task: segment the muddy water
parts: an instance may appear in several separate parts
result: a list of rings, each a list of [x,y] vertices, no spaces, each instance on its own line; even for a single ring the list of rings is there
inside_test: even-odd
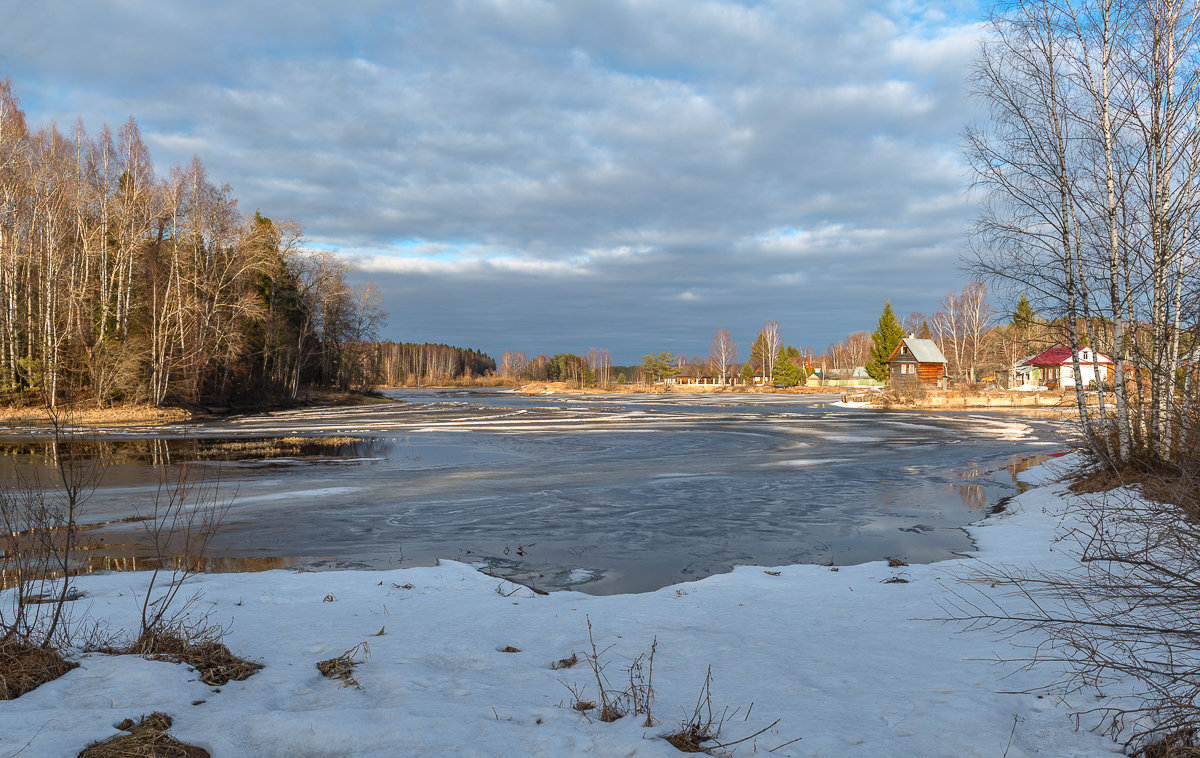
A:
[[[941,560],[972,548],[964,527],[1017,488],[1011,473],[1033,457],[1059,448],[1057,421],[980,413],[895,413],[836,408],[825,398],[778,395],[635,396],[631,395],[523,397],[504,392],[402,391],[395,404],[331,410],[313,409],[148,430],[104,429],[80,454],[105,462],[103,483],[88,502],[89,565],[110,570],[148,566],[143,524],[124,520],[154,499],[159,476],[183,466],[218,482],[230,509],[208,555],[211,570],[282,568],[385,568],[432,563],[440,557],[469,562],[545,589],[573,588],[596,594],[648,590],[745,564],[770,565],[809,562],[843,565],[894,556],[912,563]],[[50,443],[14,431],[0,438],[5,466],[48,477],[56,453]],[[298,436],[309,442],[272,443],[275,438]]]

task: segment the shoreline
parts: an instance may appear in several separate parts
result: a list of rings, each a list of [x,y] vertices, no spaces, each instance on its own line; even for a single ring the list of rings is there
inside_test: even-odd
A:
[[[678,727],[680,708],[690,708],[710,666],[712,704],[741,711],[723,727],[722,742],[755,735],[758,748],[783,756],[875,756],[883,754],[941,757],[1047,754],[1080,757],[1121,753],[1112,739],[1077,728],[1072,713],[1120,701],[1086,692],[1044,699],[1029,691],[1048,684],[1060,673],[1053,664],[1030,671],[993,660],[1019,661],[1028,642],[931,620],[945,616],[944,602],[967,591],[1014,605],[1007,588],[966,583],[971,570],[1000,562],[1056,571],[1076,561],[1055,539],[1067,498],[1055,492],[1053,468],[1039,467],[1021,475],[1034,488],[1013,497],[1007,510],[968,527],[977,546],[971,555],[927,565],[893,566],[881,561],[832,569],[819,565],[752,566],[647,593],[595,597],[565,590],[544,596],[450,560],[433,567],[323,573],[202,574],[190,581],[186,591],[204,591],[206,607],[230,627],[224,641],[234,653],[266,665],[252,677],[213,689],[184,666],[125,655],[74,654],[81,667],[6,704],[0,715],[0,746],[47,756],[74,756],[89,741],[109,736],[119,719],[158,710],[172,715],[174,736],[218,756],[423,754],[434,755],[679,755],[663,738]],[[555,668],[555,662],[589,654],[593,637],[604,663],[622,671],[655,643],[653,715],[603,723],[572,707],[575,700],[598,699],[590,667]],[[93,574],[78,583],[95,615],[117,628],[134,628],[147,574]],[[346,688],[320,676],[314,664],[369,640],[370,654],[353,672],[359,688]]]
[[[304,393],[301,399],[259,407],[209,406],[198,404],[167,404],[160,406],[142,403],[115,403],[109,406],[99,407],[90,402],[76,403],[63,403],[53,411],[64,426],[155,426],[208,419],[262,415],[281,410],[327,407],[350,407],[394,402],[391,398],[354,392],[311,390]],[[51,411],[44,406],[9,406],[0,406],[0,427],[18,427],[47,428],[52,426]]]

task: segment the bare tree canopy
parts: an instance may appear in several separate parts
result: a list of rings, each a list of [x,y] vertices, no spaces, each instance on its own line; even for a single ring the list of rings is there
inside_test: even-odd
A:
[[[170,398],[187,401],[296,395],[302,382],[347,388],[372,386],[378,366],[377,334],[386,318],[378,291],[369,285],[351,289],[347,282],[349,265],[332,253],[303,251],[299,225],[241,213],[229,187],[214,185],[199,157],[159,177],[136,122],[131,117],[114,136],[106,125],[94,138],[79,124],[66,136],[53,125],[30,129],[8,80],[0,80],[0,392],[35,393],[53,407],[62,398],[90,397],[101,404],[120,399],[162,403]]]
[[[1172,461],[1189,449],[1190,419],[1195,410],[1200,304],[1194,235],[1200,183],[1200,7],[1195,0],[1067,0],[1003,4],[994,18],[974,67],[973,90],[988,109],[988,120],[966,131],[966,152],[985,200],[973,237],[974,269],[996,285],[1024,295],[1052,323],[1062,324],[1062,338],[1073,350],[1076,396],[1083,430],[1093,451],[1105,458],[1127,461],[1135,457]],[[1115,413],[1090,417],[1077,351],[1087,344],[1114,358],[1115,381],[1099,383],[1098,407],[1107,407],[1106,395],[1115,398]]]

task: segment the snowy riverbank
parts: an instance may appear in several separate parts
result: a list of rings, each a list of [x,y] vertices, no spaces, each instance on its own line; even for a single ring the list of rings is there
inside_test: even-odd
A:
[[[954,577],[978,561],[966,559],[892,569],[880,562],[832,570],[821,566],[751,567],[650,593],[599,597],[564,591],[541,596],[455,563],[385,572],[215,574],[194,579],[213,622],[232,624],[226,642],[234,652],[266,665],[248,680],[210,688],[184,666],[127,656],[85,655],[71,673],[0,707],[0,756],[75,756],[87,743],[113,735],[116,722],[160,710],[173,717],[172,734],[217,756],[678,756],[663,739],[693,707],[710,664],[713,706],[741,710],[725,724],[720,741],[738,740],[778,721],[759,736],[728,749],[740,756],[771,753],[776,756],[1091,756],[1121,754],[1113,741],[1077,728],[1070,712],[1096,706],[1095,695],[1082,694],[1074,701],[1008,693],[1052,681],[1054,671],[1017,672],[989,661],[1018,655],[1007,640],[924,619],[943,616],[939,601],[964,588]],[[1004,513],[972,528],[981,558],[989,562],[1054,569],[1071,561],[1052,541],[1063,501],[1052,484],[1019,495]],[[589,649],[588,617],[608,665],[607,675],[618,686],[630,661],[658,639],[653,671],[655,727],[631,717],[603,724],[571,709],[571,686],[594,699],[596,686],[586,665],[552,671],[551,663]],[[142,574],[84,576],[79,582],[92,615],[128,629],[136,624],[135,594],[146,585]],[[341,687],[314,666],[364,641],[370,644],[371,659],[354,670],[361,689]],[[1050,475],[1044,466],[1021,475],[1027,480]]]

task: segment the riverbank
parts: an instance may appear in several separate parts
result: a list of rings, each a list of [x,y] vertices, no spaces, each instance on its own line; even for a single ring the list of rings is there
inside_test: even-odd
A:
[[[64,426],[153,426],[246,413],[257,414],[280,410],[313,407],[345,407],[392,403],[392,399],[381,395],[324,390],[307,390],[298,400],[250,407],[218,406],[193,404],[156,406],[143,403],[118,403],[102,406],[89,402],[63,403],[53,410],[34,405],[0,406],[0,425],[42,428],[52,426],[55,418]]]
[[[840,395],[846,388],[837,387],[803,386],[781,388],[746,385],[664,384],[645,385],[637,384],[613,385],[602,387],[581,387],[562,382],[531,382],[520,385],[516,388],[520,393],[529,395],[546,394],[755,394]]]
[[[1032,392],[997,390],[987,390],[976,392],[965,392],[958,390],[923,390],[918,393],[908,394],[884,388],[875,388],[868,390],[842,390],[840,399],[842,403],[885,409],[940,410],[1039,411],[1049,415],[1067,415],[1076,413],[1076,399],[1073,391],[1044,391]]]
[[[234,652],[266,666],[247,680],[210,687],[185,666],[124,655],[74,654],[81,667],[0,707],[0,755],[74,756],[90,741],[109,737],[120,720],[160,710],[173,718],[171,734],[216,756],[364,756],[394,754],[444,756],[680,755],[666,739],[708,694],[721,727],[718,743],[739,740],[738,753],[789,756],[1082,757],[1122,754],[1114,741],[1076,726],[1073,713],[1118,702],[1090,691],[1055,698],[1017,693],[1054,681],[1060,673],[1052,664],[1029,671],[993,661],[1023,659],[1037,639],[1005,637],[938,621],[956,596],[994,598],[1016,613],[1027,603],[1008,588],[963,582],[982,562],[1057,571],[1076,565],[1070,549],[1055,540],[1067,501],[1053,486],[1039,486],[1011,499],[1005,511],[969,528],[979,550],[972,556],[928,565],[756,566],[642,594],[591,596],[569,591],[540,595],[455,562],[401,570],[201,575],[190,581],[187,592],[201,591],[209,621],[229,626],[225,641]],[[103,621],[110,630],[134,628],[147,574],[81,576],[75,611]],[[653,665],[651,712],[604,723],[582,704],[601,700],[586,657],[597,653],[615,690],[628,689],[629,668],[639,657],[645,676]],[[316,664],[355,649],[352,687],[322,676]],[[1020,474],[1030,484],[1048,484],[1055,473],[1043,466]]]

